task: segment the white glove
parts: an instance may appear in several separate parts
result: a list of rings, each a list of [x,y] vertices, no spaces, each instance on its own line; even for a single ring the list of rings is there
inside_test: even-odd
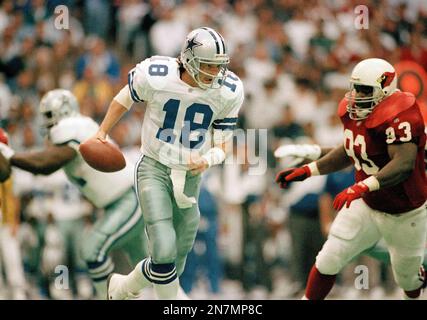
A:
[[[313,161],[319,159],[321,155],[321,146],[314,144],[303,144],[299,145],[295,144],[291,144],[287,145],[283,145],[275,150],[274,155],[276,158],[280,158],[291,157],[293,161],[292,161],[290,166],[296,165],[302,162],[303,160],[308,159]]]
[[[0,151],[4,157],[8,160],[15,154],[15,151],[7,145],[3,143],[0,142]]]

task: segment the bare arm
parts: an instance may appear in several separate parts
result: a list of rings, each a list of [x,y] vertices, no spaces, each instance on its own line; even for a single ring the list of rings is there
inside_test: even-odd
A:
[[[128,110],[126,107],[114,99],[113,99],[103,120],[96,136],[102,140],[106,140],[105,139],[107,135],[113,127],[121,118]]]
[[[327,154],[316,161],[319,171],[322,175],[341,170],[347,167],[352,164],[350,159],[345,151],[344,146],[342,145],[335,148],[327,153]],[[323,147],[322,152],[323,154]]]
[[[333,147],[321,147],[321,153],[320,158],[323,157],[334,149]]]
[[[57,146],[53,145],[46,148],[45,150],[37,152],[33,152],[17,153],[10,159],[11,165],[30,172],[34,174],[39,174],[48,175],[56,171],[61,168],[69,162],[74,159],[77,153],[74,149],[68,146]]]
[[[388,153],[391,160],[380,170],[376,176],[377,179],[381,188],[395,185],[407,179],[411,174],[414,168],[416,160],[417,152],[417,146],[413,143],[404,143],[402,144],[388,145]]]
[[[113,99],[110,104],[110,105],[97,133],[91,138],[96,138],[103,142],[106,142],[106,137],[110,131],[114,126],[121,118],[131,107],[133,103],[128,85],[125,85],[117,95]]]
[[[8,160],[4,157],[2,153],[0,151],[0,182],[2,183],[6,181],[10,176],[11,172],[10,164]]]

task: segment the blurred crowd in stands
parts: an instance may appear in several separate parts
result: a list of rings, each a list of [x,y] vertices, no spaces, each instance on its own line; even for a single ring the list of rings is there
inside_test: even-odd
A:
[[[327,199],[333,192],[327,176],[284,192],[274,185],[274,173],[285,164],[272,156],[275,148],[284,143],[315,143],[333,147],[342,141],[341,124],[336,115],[337,104],[349,86],[349,75],[356,62],[367,57],[385,58],[393,64],[409,59],[427,70],[427,1],[391,0],[273,0],[180,0],[61,0],[2,0],[0,6],[0,125],[10,134],[10,143],[15,150],[35,150],[45,143],[38,115],[38,104],[43,93],[58,87],[71,90],[77,97],[83,114],[100,121],[113,97],[127,81],[127,73],[135,64],[152,55],[178,56],[186,35],[192,29],[201,26],[213,27],[224,36],[231,58],[230,69],[244,81],[246,98],[240,114],[239,127],[245,129],[268,129],[268,144],[246,145],[240,148],[267,148],[268,171],[262,176],[248,175],[248,164],[227,165],[209,170],[205,177],[200,202],[202,217],[199,234],[181,281],[183,287],[193,298],[278,298],[299,298],[315,256],[324,241],[333,212]],[[15,169],[15,192],[20,201],[21,223],[16,235],[20,239],[25,280],[6,277],[0,284],[0,294],[6,299],[14,289],[32,298],[91,298],[91,289],[79,257],[79,234],[101,214],[85,201],[60,171],[49,177],[34,176]],[[381,298],[386,296],[384,288],[391,288],[390,273],[388,267],[366,258],[356,263],[370,266],[371,290],[354,290],[354,265],[344,272],[340,282],[347,296]],[[144,108],[143,104],[136,104],[114,130],[112,136],[130,156],[137,158]],[[71,291],[55,290],[55,267],[59,265],[69,266],[72,277]],[[354,22],[359,13],[354,9],[361,4],[367,5],[369,20],[368,29],[359,29]],[[69,28],[62,29],[57,26],[66,22]]]

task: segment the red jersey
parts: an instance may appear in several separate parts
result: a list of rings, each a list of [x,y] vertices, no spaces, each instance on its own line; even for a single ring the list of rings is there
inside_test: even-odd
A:
[[[344,99],[340,102],[338,112],[344,127],[344,146],[347,153],[354,165],[356,170],[355,177],[357,182],[361,181],[381,170],[390,160],[387,149],[389,144],[414,143],[418,146],[415,167],[409,178],[400,183],[393,186],[381,188],[377,191],[366,193],[362,199],[373,209],[392,214],[403,213],[419,207],[427,200],[427,181],[424,163],[424,150],[426,142],[426,137],[423,118],[413,95],[405,92],[396,92],[376,106],[373,111],[366,119],[358,121],[350,119],[347,109],[348,102]]]

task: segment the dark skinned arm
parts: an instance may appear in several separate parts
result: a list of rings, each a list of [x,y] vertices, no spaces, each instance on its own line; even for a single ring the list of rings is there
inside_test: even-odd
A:
[[[323,157],[331,151],[335,149],[332,147],[321,147],[321,153],[318,159],[322,158]],[[300,163],[300,165],[308,164],[309,163],[313,161],[313,160],[306,158],[305,160]]]
[[[340,146],[328,151],[326,154],[316,161],[319,171],[321,175],[327,174],[341,170],[351,165],[352,163],[345,150],[343,145]],[[322,148],[322,155],[324,151],[324,148]],[[325,148],[325,152],[329,148]]]
[[[51,145],[42,151],[34,152],[30,152],[16,153],[10,160],[11,165],[12,165],[26,171],[36,174],[48,175],[58,170],[72,160],[73,160],[77,153],[74,149],[68,146],[59,146]]]
[[[405,143],[401,144],[388,145],[388,153],[391,160],[377,173],[376,177],[379,182],[381,188],[395,185],[407,179],[411,174],[415,166],[416,159],[417,155],[417,145],[413,143]]]
[[[9,161],[5,158],[1,152],[0,153],[0,182],[2,183],[6,181],[10,176],[11,172],[11,169]]]
[[[321,147],[321,154],[319,160],[322,156],[323,157],[331,151],[335,149],[332,147]]]

